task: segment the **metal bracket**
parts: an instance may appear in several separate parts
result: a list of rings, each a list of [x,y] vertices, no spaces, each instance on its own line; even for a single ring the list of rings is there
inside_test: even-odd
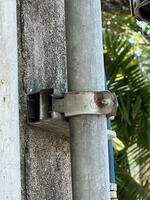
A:
[[[116,132],[108,129],[107,130],[108,139],[110,140],[116,137],[117,137]]]
[[[64,100],[64,104],[65,116],[70,117],[70,116],[83,115],[89,114],[92,115],[107,115],[107,117],[115,116],[116,115],[117,105],[117,99],[114,93],[112,93],[109,91],[92,92],[88,92],[86,91],[84,92],[70,92],[66,94],[65,95]]]
[[[27,95],[27,123],[32,126],[36,127],[49,131],[51,134],[59,136],[65,136],[69,137],[69,129],[68,120],[65,116],[64,118],[64,113],[59,112],[61,111],[60,105],[59,105],[61,101],[58,99],[61,99],[63,95],[54,95],[54,90],[52,89],[46,89],[44,90],[40,90],[39,92],[31,93]],[[57,108],[55,111],[55,107]],[[54,100],[57,99],[56,101]],[[58,112],[57,110],[58,108]]]
[[[44,129],[49,130],[52,134],[59,135],[63,135],[69,137],[70,133],[68,119],[69,116],[73,116],[83,114],[95,114],[99,115],[103,114],[107,114],[107,116],[115,116],[116,112],[117,103],[116,98],[112,93],[108,91],[100,92],[73,92],[65,94],[58,95],[54,94],[53,89],[48,89],[46,90],[42,90],[35,93],[31,93],[27,95],[27,110],[28,112],[27,117],[27,121],[29,125],[35,126]],[[112,139],[112,138],[116,137],[116,133],[113,131],[107,130],[108,139]]]
[[[50,95],[53,94],[53,89],[44,89],[46,90],[41,90],[38,92],[31,93],[27,95],[27,106],[28,118],[27,116],[28,123],[36,122],[42,120],[49,118],[51,114],[50,112],[51,108],[51,100]]]
[[[117,184],[113,183],[110,183],[110,192],[111,200],[117,200]]]

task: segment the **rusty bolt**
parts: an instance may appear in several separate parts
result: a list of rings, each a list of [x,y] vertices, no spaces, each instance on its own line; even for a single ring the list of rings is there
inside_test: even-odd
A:
[[[100,93],[96,93],[94,96],[94,100],[97,106],[101,108],[107,105],[110,105],[112,103],[111,99],[105,96],[103,92],[98,92]]]
[[[111,104],[111,100],[109,99],[103,99],[102,98],[101,103],[105,105],[110,105]]]
[[[95,93],[94,98],[94,100],[97,106],[99,107],[103,107],[104,105],[102,102],[102,101],[104,98],[102,93]]]

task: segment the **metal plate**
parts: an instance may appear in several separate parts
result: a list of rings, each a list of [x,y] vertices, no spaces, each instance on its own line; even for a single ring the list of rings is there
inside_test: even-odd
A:
[[[113,191],[117,191],[117,184],[113,183],[110,183],[110,190]]]
[[[111,130],[107,130],[108,138],[110,140],[116,137],[116,132]]]
[[[50,134],[60,137],[58,136],[65,136],[70,137],[69,123],[66,121],[61,119],[57,119],[49,118],[48,119],[42,120],[36,122],[28,123],[30,125],[40,128],[44,130],[49,131]]]
[[[117,192],[116,191],[112,191],[110,192],[111,196],[110,194],[111,198],[112,199],[117,199]]]

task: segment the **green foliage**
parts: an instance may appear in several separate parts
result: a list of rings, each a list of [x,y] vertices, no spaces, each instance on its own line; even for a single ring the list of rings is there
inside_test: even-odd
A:
[[[150,177],[145,177],[150,171],[150,121],[150,67],[147,61],[150,60],[150,54],[148,53],[150,49],[149,41],[142,35],[137,33],[143,29],[137,26],[134,19],[130,17],[125,17],[127,18],[113,16],[105,13],[104,16],[104,24],[105,28],[104,33],[104,53],[106,73],[109,89],[117,94],[119,106],[118,107],[118,111],[116,119],[112,122],[112,126],[118,134],[118,137],[126,147],[121,151],[116,151],[116,158],[117,180],[119,187],[119,199],[124,200],[138,200],[136,199],[146,200],[150,199],[150,194],[148,191],[148,182],[150,181]],[[133,177],[132,173],[138,165],[141,170],[137,173],[142,173],[144,180],[137,181],[137,177]],[[111,30],[116,30],[118,34],[114,31]],[[140,174],[138,174],[140,178]]]

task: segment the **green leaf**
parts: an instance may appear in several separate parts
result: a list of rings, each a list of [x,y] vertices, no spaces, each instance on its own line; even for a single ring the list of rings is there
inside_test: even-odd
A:
[[[134,120],[139,112],[140,112],[141,105],[142,101],[140,96],[138,96],[136,100],[134,106],[133,104],[132,113],[132,119]]]
[[[113,138],[113,146],[116,152],[117,151],[118,153],[118,151],[122,151],[125,147],[125,146],[122,141],[118,138],[116,137],[117,138]]]

